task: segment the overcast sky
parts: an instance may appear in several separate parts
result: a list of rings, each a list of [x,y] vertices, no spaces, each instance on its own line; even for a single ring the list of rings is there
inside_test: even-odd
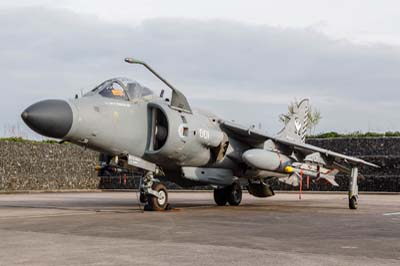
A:
[[[316,131],[377,131],[400,130],[400,74],[400,3],[396,1],[341,0],[265,1],[210,0],[196,1],[119,0],[109,1],[98,0],[74,1],[17,1],[0,1],[0,72],[3,81],[0,86],[0,124],[3,128],[1,135],[7,135],[18,124],[21,132],[31,137],[35,136],[23,124],[19,116],[23,109],[36,101],[51,98],[71,98],[82,90],[89,90],[104,80],[116,76],[126,76],[133,78],[159,92],[164,86],[142,68],[124,63],[123,57],[132,56],[146,61],[185,93],[192,105],[210,110],[225,118],[248,124],[261,124],[270,134],[280,130],[278,115],[286,110],[287,104],[295,99],[310,98],[313,106],[321,111],[323,118]]]

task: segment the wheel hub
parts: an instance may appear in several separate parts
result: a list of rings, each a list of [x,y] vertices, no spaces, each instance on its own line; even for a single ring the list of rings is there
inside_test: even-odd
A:
[[[157,193],[159,193],[159,197],[157,199],[158,204],[162,206],[165,204],[166,200],[166,195],[164,191],[162,190]]]
[[[236,188],[233,192],[233,196],[235,199],[236,201],[239,197],[239,192]]]

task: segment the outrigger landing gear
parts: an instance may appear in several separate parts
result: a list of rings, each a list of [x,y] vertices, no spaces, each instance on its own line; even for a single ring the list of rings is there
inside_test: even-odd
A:
[[[141,183],[140,190],[140,201],[143,203],[147,202],[147,205],[145,206],[145,210],[158,211],[165,210],[168,206],[168,193],[166,187],[162,183],[156,182],[153,172],[147,172],[144,176]]]
[[[351,175],[349,182],[349,190],[348,194],[349,202],[349,208],[352,209],[357,209],[358,207],[358,186],[357,182],[358,174],[358,169],[359,168],[356,167],[352,168]]]
[[[242,198],[242,190],[239,182],[234,182],[233,184],[222,188],[218,188],[214,189],[214,199],[217,205],[220,206],[224,206],[228,203],[232,206],[236,206],[240,205]]]

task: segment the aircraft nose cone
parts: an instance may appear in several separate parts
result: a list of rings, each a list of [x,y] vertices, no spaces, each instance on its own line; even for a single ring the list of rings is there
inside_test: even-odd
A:
[[[28,107],[21,115],[23,120],[31,129],[40,134],[48,137],[57,138],[62,138],[67,135],[67,134],[71,128],[73,120],[73,115],[72,110],[70,106],[66,101],[60,100],[46,100],[44,101],[38,102]]]

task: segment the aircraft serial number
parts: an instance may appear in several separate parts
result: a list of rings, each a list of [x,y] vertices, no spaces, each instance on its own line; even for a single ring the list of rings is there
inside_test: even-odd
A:
[[[199,134],[200,138],[202,138],[206,140],[209,140],[210,138],[210,132],[207,130],[203,129],[199,129]]]

